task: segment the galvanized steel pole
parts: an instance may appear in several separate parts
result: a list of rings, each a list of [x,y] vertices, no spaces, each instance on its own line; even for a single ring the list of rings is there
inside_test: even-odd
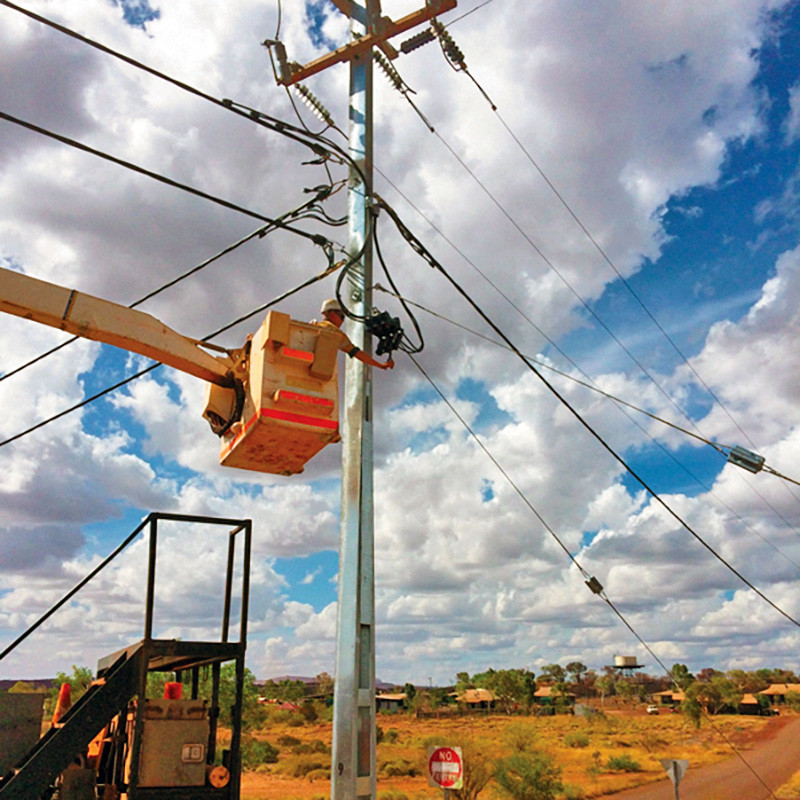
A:
[[[372,393],[370,369],[357,359],[347,359],[342,417],[343,456],[339,573],[331,789],[332,800],[350,800],[376,797],[376,773],[374,598],[373,457],[372,415]],[[350,154],[362,171],[351,169],[348,197],[349,229],[349,248],[352,255],[364,251],[346,285],[345,304],[360,316],[371,311],[372,252],[368,203],[372,184],[372,48],[350,61]],[[372,29],[371,10],[373,0],[353,0],[351,7],[351,38],[362,36]],[[363,323],[348,321],[347,332],[354,344],[369,352],[370,345]]]

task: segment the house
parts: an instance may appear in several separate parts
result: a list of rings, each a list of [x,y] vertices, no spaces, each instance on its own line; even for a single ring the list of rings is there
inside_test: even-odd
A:
[[[395,713],[406,708],[407,693],[382,693],[376,695],[376,708],[377,712],[390,713]]]
[[[766,697],[771,705],[782,705],[786,703],[786,696],[789,694],[795,694],[800,695],[800,684],[782,683],[784,684],[772,684],[766,689],[756,694],[760,696]]]
[[[466,706],[468,710],[489,710],[494,708],[496,699],[494,693],[486,689],[468,689],[460,694],[454,692],[451,696],[455,696],[457,702]]]
[[[673,707],[679,705],[685,698],[685,692],[678,690],[665,690],[652,695],[653,702],[659,705],[667,707]]]
[[[542,686],[537,689],[533,695],[534,703],[538,705],[553,705],[559,702],[565,703],[571,706],[574,705],[577,696],[573,693],[569,692],[562,692],[558,690],[553,686]]]
[[[737,710],[739,714],[746,715],[759,715],[763,712],[757,696],[751,693],[744,693],[738,705]]]

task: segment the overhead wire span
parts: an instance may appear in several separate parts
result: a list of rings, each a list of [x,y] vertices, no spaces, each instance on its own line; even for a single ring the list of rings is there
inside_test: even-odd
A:
[[[542,368],[608,399],[617,405],[629,408],[701,442],[723,455],[732,447],[702,438],[696,434],[646,410],[605,391],[595,384],[581,380],[536,357],[527,355],[525,356]],[[662,444],[651,434],[631,417],[626,414],[631,421],[669,458],[693,480],[706,491],[717,504],[725,509],[746,528],[791,565],[800,571],[800,564],[793,559],[761,534],[754,525],[744,518],[720,497],[699,477],[681,462]],[[507,345],[466,326],[407,298],[402,298],[395,292],[390,291],[379,284],[374,284],[373,289],[390,295],[468,333],[510,352],[514,352]],[[765,465],[764,471],[771,471]]]
[[[326,240],[322,236],[298,229],[267,216],[180,182],[159,174],[133,163],[104,152],[85,144],[4,112],[0,110],[0,119],[16,124],[27,129],[128,169],[221,206],[253,218],[261,220],[319,244]]]
[[[604,390],[595,384],[580,379],[534,356],[525,356],[537,365],[593,392],[644,415],[691,438],[710,447],[722,455],[726,455],[737,446],[718,442],[691,431],[673,422]],[[373,284],[373,289],[394,297],[404,304],[411,305],[437,318],[501,348],[513,352],[507,345],[481,333],[397,293],[396,288],[393,292],[378,284]],[[765,463],[760,470],[800,486],[800,482],[779,472]],[[378,241],[376,236],[376,246]]]
[[[40,23],[149,74],[195,96],[246,119],[250,120],[309,148],[318,155],[334,158],[342,163],[346,163],[361,173],[360,167],[347,151],[320,133],[311,132],[307,127],[298,127],[226,98],[217,98],[185,82],[172,77],[120,52],[8,0],[0,0],[0,4],[19,12]]]
[[[559,546],[582,575],[585,585],[607,605],[613,613],[661,667],[676,687],[680,688],[671,671],[643,637],[638,632],[624,615],[611,600],[599,580],[588,572],[564,543],[556,532],[535,507],[501,464],[422,366],[412,354],[411,361],[466,430],[476,444],[492,462],[507,482]],[[757,780],[769,790],[768,786],[735,745],[716,724],[708,713],[702,708],[703,715],[721,736],[734,753]]]
[[[432,24],[442,47],[442,51],[451,67],[468,75],[495,113],[503,126],[580,229],[653,324],[664,337],[680,359],[688,368],[709,396],[714,401],[751,446],[755,446],[754,442],[717,394],[706,382],[695,367],[651,311],[644,301],[621,272],[608,254],[584,224],[558,189],[504,119],[492,99],[469,71],[462,51],[458,47],[443,24],[434,19]],[[794,527],[777,508],[754,487],[750,487],[771,510],[790,527]],[[585,302],[584,305],[607,332],[612,333]],[[688,416],[678,409],[689,422],[697,427]],[[659,387],[645,369],[643,373]],[[787,487],[793,498],[799,500],[798,496]],[[797,481],[787,477],[788,482],[799,485]],[[624,352],[632,357],[630,352],[623,346]],[[620,345],[618,338],[611,334],[613,339]],[[633,359],[635,364],[643,369],[637,360]],[[556,269],[558,277],[565,280]],[[431,131],[441,138],[432,127]],[[462,19],[464,15],[448,24]],[[442,140],[446,147],[451,148]],[[553,268],[545,258],[546,263]]]
[[[800,627],[800,623],[768,597],[700,536],[638,473],[588,422],[579,412],[516,346],[513,342],[468,293],[427,250],[421,242],[410,232],[391,207],[382,200],[378,204],[391,218],[400,232],[418,254],[433,268],[442,275],[475,311],[510,348],[522,362],[542,383],[548,390],[573,416],[579,423],[598,443],[651,497],[658,505],[734,575],[766,603],[795,626]]]
[[[246,243],[256,238],[262,238],[270,232],[273,227],[271,223],[259,228],[178,276],[156,288],[128,305],[129,308],[135,308],[177,284],[199,272],[226,255],[234,251]],[[64,348],[82,337],[72,336],[59,344],[21,364],[0,376],[1,382],[21,372]],[[297,208],[285,213],[276,219],[280,220],[289,217],[295,217],[303,210],[313,208],[320,199],[339,190],[335,189],[322,193],[319,189],[316,196]]]
[[[670,394],[664,389],[645,366],[641,363],[608,326],[590,305],[567,280],[527,233],[522,228],[482,181],[441,135],[435,129],[431,128],[433,133],[473,179],[546,264],[560,280],[598,324],[631,360],[655,387],[686,421],[694,427],[701,435],[697,425]],[[777,507],[755,487],[745,480],[748,487],[774,514],[799,535],[800,533]],[[376,167],[376,169],[415,210],[467,260],[473,267],[477,268],[442,232],[438,227],[434,225],[382,171]],[[442,45],[449,63],[448,50],[453,58],[463,60],[463,54],[450,38],[451,46]],[[511,304],[534,328],[539,334],[544,336],[542,331],[512,301],[508,300]],[[494,104],[473,76],[469,76],[494,109]],[[484,277],[503,297],[508,298],[482,271],[478,270]],[[733,418],[732,421],[741,432],[747,441],[752,445],[752,441]],[[556,346],[557,351],[576,367],[574,361],[564,354],[562,350]],[[585,231],[588,236],[594,240],[590,233],[582,224],[575,214],[576,220]],[[679,349],[679,354],[696,375],[696,370],[686,360]],[[603,251],[603,256],[608,259],[615,271],[618,272],[615,266]],[[715,394],[709,390],[709,394],[713,399],[718,400]],[[787,487],[794,498],[798,499],[796,495]],[[550,184],[552,189],[558,194],[554,185]],[[545,336],[550,343],[555,346],[554,342]],[[697,375],[698,378],[705,387],[701,377]],[[540,171],[543,177],[548,180],[544,173]],[[464,70],[467,68],[464,62]],[[538,165],[534,164],[539,171]],[[654,317],[654,322],[658,324]]]
[[[4,446],[18,440],[31,433],[105,396],[127,384],[162,366],[160,362],[156,362],[107,388],[102,390],[72,406],[63,410],[44,420],[0,442],[0,447]],[[330,264],[327,269],[266,303],[237,318],[204,337],[199,341],[206,342],[286,299],[305,288],[327,277],[342,267],[342,263]]]

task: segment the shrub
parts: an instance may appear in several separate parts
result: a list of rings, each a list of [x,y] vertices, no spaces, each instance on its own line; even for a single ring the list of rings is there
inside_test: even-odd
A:
[[[584,789],[580,786],[565,784],[563,790],[563,794],[564,800],[583,800],[586,796]]]
[[[317,739],[306,743],[299,743],[293,748],[293,752],[297,754],[324,753],[325,754],[330,754],[330,748],[321,740]]]
[[[399,732],[395,729],[388,729],[383,735],[382,741],[389,744],[396,743],[399,738]]]
[[[610,756],[606,763],[606,768],[613,771],[636,772],[641,771],[640,765],[628,754],[617,756]]]
[[[281,735],[277,740],[278,745],[282,747],[291,748],[296,747],[301,744],[301,740],[293,736],[289,735]]]
[[[268,742],[263,740],[258,740],[252,737],[247,736],[242,738],[240,747],[241,751],[241,756],[242,768],[246,770],[253,770],[263,764],[275,763],[278,759],[278,750]]]
[[[379,767],[380,772],[388,777],[407,776],[415,777],[418,773],[417,768],[411,763],[405,759],[385,760]]]
[[[549,756],[543,753],[538,752],[529,754],[517,753],[498,761],[496,765],[495,780],[504,793],[515,800],[553,800],[563,789],[560,779],[561,771]]]
[[[590,738],[586,733],[574,731],[567,734],[564,738],[564,742],[568,747],[577,748],[582,748],[587,747],[590,743]]]
[[[281,759],[280,763],[275,767],[274,772],[287,775],[298,778],[305,777],[310,773],[316,770],[330,770],[330,763],[328,759],[324,759],[315,754],[311,755],[307,754],[296,754]]]
[[[324,769],[319,768],[310,771],[306,774],[306,778],[310,781],[319,780],[330,780],[330,768]]]
[[[408,800],[407,795],[400,791],[395,789],[390,789],[390,790],[378,793],[378,800]]]
[[[524,752],[532,750],[537,736],[535,729],[529,724],[525,722],[518,722],[509,726],[504,737],[512,752]]]

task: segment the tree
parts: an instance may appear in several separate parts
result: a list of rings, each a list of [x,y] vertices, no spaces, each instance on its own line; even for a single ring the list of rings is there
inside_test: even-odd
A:
[[[526,671],[520,669],[492,670],[480,676],[480,686],[489,690],[494,694],[497,702],[504,711],[509,714],[521,705],[527,705],[527,700],[529,693],[529,687],[526,683]]]
[[[541,674],[541,678],[557,683],[564,683],[566,676],[566,672],[559,664],[549,664],[542,667]]]
[[[474,740],[462,740],[460,746],[462,751],[463,765],[463,787],[459,790],[450,790],[450,795],[456,800],[475,800],[491,779],[494,773],[492,760],[483,743],[479,743]]]
[[[466,690],[475,688],[475,684],[470,677],[468,672],[459,672],[456,676],[456,685],[455,689],[458,694],[463,694]]]
[[[316,676],[315,680],[317,687],[317,694],[325,696],[329,696],[333,695],[334,689],[334,679],[326,672],[321,672]]]
[[[610,674],[605,674],[598,677],[595,682],[595,687],[600,695],[602,705],[606,696],[610,696],[614,694],[616,690],[616,680],[614,676]]]
[[[579,661],[574,661],[567,664],[565,669],[567,673],[572,679],[574,683],[579,684],[581,683],[582,677],[587,671],[588,669],[586,665]]]
[[[730,679],[720,673],[715,673],[708,682],[696,681],[688,690],[697,701],[711,714],[718,714],[723,708],[728,707],[736,708],[742,699],[742,693]]]
[[[495,779],[501,790],[513,800],[555,800],[557,794],[564,790],[560,780],[561,770],[555,764],[550,756],[540,752],[534,753],[515,753],[496,762]]]
[[[410,706],[415,697],[417,690],[415,686],[411,682],[406,682],[403,688],[403,691],[406,696],[406,703]]]
[[[681,689],[686,690],[692,683],[695,679],[693,675],[689,672],[688,668],[685,664],[675,663],[671,670],[671,675],[674,681]]]
[[[22,693],[35,693],[36,691],[34,685],[28,682],[22,681],[18,681],[7,690],[9,694]]]

